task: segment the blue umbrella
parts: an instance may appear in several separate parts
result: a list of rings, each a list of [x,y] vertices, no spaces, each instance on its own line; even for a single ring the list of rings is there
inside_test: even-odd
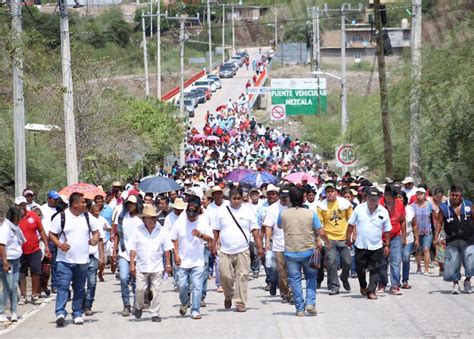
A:
[[[275,184],[279,181],[276,177],[271,174],[267,172],[257,172],[248,175],[241,181],[244,183],[250,184],[251,186],[255,188],[259,188],[263,184]]]
[[[181,186],[175,181],[171,179],[161,176],[153,176],[144,179],[140,182],[139,187],[143,192],[163,193],[182,189]]]

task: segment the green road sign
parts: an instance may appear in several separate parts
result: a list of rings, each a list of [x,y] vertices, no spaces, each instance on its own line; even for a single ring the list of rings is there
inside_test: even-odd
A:
[[[272,79],[271,88],[271,99],[272,107],[276,105],[281,106],[283,105],[287,116],[298,115],[311,115],[326,112],[327,108],[326,78],[319,78],[319,89],[318,86],[317,79],[313,78],[308,79]]]

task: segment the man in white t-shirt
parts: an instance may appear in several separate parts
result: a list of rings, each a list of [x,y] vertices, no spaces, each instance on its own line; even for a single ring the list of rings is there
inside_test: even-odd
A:
[[[191,319],[201,319],[200,310],[205,265],[204,254],[204,248],[205,242],[209,242],[213,240],[212,230],[209,224],[209,218],[200,215],[201,209],[201,199],[195,195],[189,197],[185,216],[180,217],[176,222],[171,232],[170,237],[174,244],[175,263],[177,267],[176,272],[178,278],[179,294],[181,304],[179,312],[183,317],[186,313],[190,299],[189,291],[191,291]]]
[[[258,231],[258,226],[256,218],[252,211],[246,204],[242,204],[242,199],[243,193],[241,189],[232,189],[229,194],[230,200],[230,206],[223,207],[218,215],[214,229],[214,240],[213,253],[216,254],[217,242],[221,244],[219,256],[220,258],[220,270],[221,284],[224,290],[225,299],[224,304],[225,309],[231,309],[233,299],[236,306],[236,312],[245,312],[247,299],[248,285],[248,276],[250,264],[249,237],[252,232],[258,251],[259,256],[263,257],[264,253]]]
[[[279,193],[279,202],[273,204],[269,207],[265,218],[263,224],[265,231],[265,250],[267,251],[271,250],[276,264],[278,279],[278,286],[283,303],[288,303],[290,299],[290,294],[288,282],[288,277],[284,254],[285,247],[284,234],[283,229],[279,228],[277,224],[278,217],[282,211],[288,208],[289,198],[289,192],[288,188],[283,188]],[[270,244],[272,247],[270,250]]]
[[[141,318],[145,302],[145,294],[149,283],[153,296],[149,310],[150,310],[153,322],[160,322],[162,318],[159,317],[161,293],[162,277],[164,269],[163,266],[163,256],[165,256],[166,273],[171,274],[170,251],[172,248],[172,244],[169,238],[168,230],[163,227],[158,223],[156,218],[158,214],[154,206],[149,204],[145,204],[141,216],[143,222],[137,229],[130,240],[130,273],[136,277],[136,288],[135,309],[134,314],[137,319]]]
[[[251,258],[251,270],[254,278],[258,278],[260,269],[260,259],[258,256],[257,250],[253,236],[251,236],[250,239],[250,246],[249,246]],[[258,210],[263,203],[263,201],[259,199],[260,195],[260,191],[256,188],[252,188],[249,193],[250,200],[248,203],[248,205],[251,209],[254,215],[257,215]]]
[[[50,239],[58,249],[56,261],[57,285],[58,290],[56,300],[56,322],[57,326],[63,326],[67,315],[66,304],[68,300],[69,290],[71,283],[73,288],[72,313],[74,324],[78,325],[83,324],[82,313],[83,315],[83,305],[85,293],[85,286],[89,261],[89,245],[97,245],[99,238],[98,224],[94,222],[87,213],[84,213],[86,206],[85,197],[80,193],[75,192],[70,195],[69,202],[69,208],[62,213],[56,215],[52,221],[49,236]],[[92,233],[92,237],[90,240],[90,233]]]
[[[93,314],[92,309],[93,302],[94,300],[97,282],[97,275],[99,268],[105,266],[105,254],[104,243],[105,237],[104,224],[107,225],[107,222],[104,217],[100,216],[100,209],[98,205],[92,205],[89,210],[91,221],[93,220],[98,225],[99,237],[99,241],[97,245],[93,246],[89,245],[89,263],[87,277],[87,287],[84,304],[84,313],[87,317]]]
[[[127,199],[124,205],[124,210],[119,214],[117,224],[117,231],[114,237],[114,247],[113,256],[114,260],[118,257],[119,278],[121,283],[121,293],[123,305],[124,306],[121,314],[125,317],[131,315],[130,293],[129,284],[131,285],[133,293],[135,293],[135,278],[130,275],[130,240],[132,237],[138,226],[142,225],[142,221],[138,216],[137,201],[137,197],[131,194]]]

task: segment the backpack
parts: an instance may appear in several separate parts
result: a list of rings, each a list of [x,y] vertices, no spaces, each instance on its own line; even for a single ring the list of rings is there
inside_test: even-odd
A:
[[[65,224],[66,220],[65,213],[63,210],[61,213],[60,211],[61,223],[61,230],[59,234],[58,235],[58,239],[60,238],[62,234],[64,234],[66,241],[67,239],[64,232]],[[89,213],[85,211],[84,215],[88,226],[89,232],[92,232],[90,224],[89,215]],[[54,216],[53,217],[54,219]]]

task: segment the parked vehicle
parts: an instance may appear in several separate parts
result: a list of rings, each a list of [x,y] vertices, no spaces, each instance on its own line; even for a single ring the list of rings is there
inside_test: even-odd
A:
[[[237,55],[236,55],[231,58],[231,59],[237,61],[240,68],[241,67],[242,67],[245,61],[245,58],[241,56]]]
[[[192,89],[191,92],[195,94],[198,101],[198,103],[205,103],[207,99],[206,94],[206,92],[207,90],[203,88],[202,89],[198,88],[194,89]]]
[[[219,77],[222,78],[233,78],[235,74],[234,67],[231,65],[224,65],[220,67],[219,73]]]
[[[191,99],[194,105],[194,107],[197,107],[198,105],[198,100],[195,94],[191,92],[185,92],[184,94],[184,98],[187,99]]]
[[[195,116],[195,109],[193,103],[191,99],[184,99],[183,104],[184,102],[184,109],[186,113],[187,111],[188,116],[192,118],[193,117]],[[179,108],[180,106],[179,101],[177,101],[176,106],[177,107]]]
[[[204,92],[206,99],[206,100],[210,100],[212,96],[212,92],[209,88],[205,87],[197,87],[195,88],[194,88],[190,91],[197,90],[202,90]]]
[[[207,78],[207,80],[212,80],[216,86],[217,90],[218,89],[222,88],[222,85],[220,80],[219,77],[218,77],[214,75],[208,75]]]
[[[225,62],[222,67],[231,67],[234,73],[234,75],[235,75],[239,67],[238,66],[237,62],[234,60],[229,60]]]
[[[212,80],[199,80],[195,82],[194,81],[193,87],[198,87],[205,86],[203,87],[209,86],[210,90],[213,92],[214,92],[218,89]]]

